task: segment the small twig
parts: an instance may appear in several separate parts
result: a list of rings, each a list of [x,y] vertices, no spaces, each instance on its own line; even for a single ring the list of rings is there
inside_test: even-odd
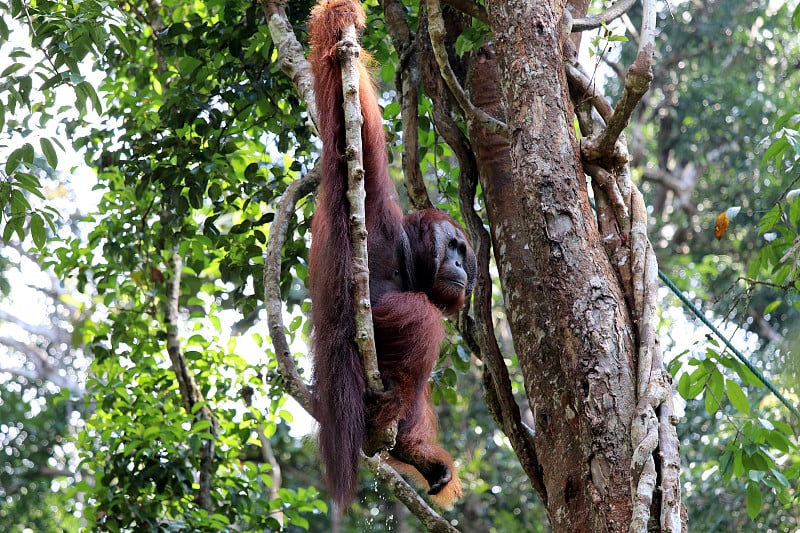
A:
[[[396,497],[420,520],[427,531],[431,533],[459,533],[458,529],[454,528],[449,521],[436,512],[418,493],[413,487],[409,484],[390,466],[379,456],[367,457],[362,455],[362,463],[369,468],[375,477],[387,486]]]
[[[784,284],[779,284],[772,282],[761,280],[759,280],[747,277],[739,276],[736,281],[743,281],[751,285],[761,285],[775,288],[783,291],[787,291],[795,287],[796,278],[790,278]]]
[[[613,108],[604,95],[597,92],[595,84],[586,73],[581,70],[578,66],[570,64],[565,64],[566,72],[569,83],[577,86],[583,98],[587,98],[597,110],[605,122],[610,118],[613,113]]]

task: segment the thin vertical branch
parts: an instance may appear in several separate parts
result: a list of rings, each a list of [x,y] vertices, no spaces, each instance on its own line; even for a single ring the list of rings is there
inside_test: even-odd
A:
[[[345,137],[346,141],[345,156],[348,166],[348,192],[347,196],[350,206],[350,217],[353,269],[353,289],[355,308],[356,332],[356,340],[362,359],[366,383],[368,387],[382,392],[383,387],[377,362],[377,356],[374,339],[369,287],[369,276],[365,206],[366,195],[364,185],[363,151],[361,133],[361,128],[363,121],[360,102],[358,58],[360,50],[354,25],[349,25],[343,30],[341,39],[337,46],[337,53],[341,67],[344,105]]]
[[[169,264],[171,275],[167,283],[167,297],[165,313],[167,348],[171,363],[177,379],[182,400],[188,415],[194,417],[193,426],[202,421],[207,421],[209,427],[198,431],[210,433],[211,438],[203,438],[200,450],[199,491],[195,499],[199,507],[210,512],[214,511],[211,495],[213,476],[215,465],[214,457],[215,441],[218,431],[218,422],[207,405],[201,403],[203,399],[196,381],[188,368],[180,343],[178,331],[179,315],[179,305],[182,259],[178,252],[173,252]]]

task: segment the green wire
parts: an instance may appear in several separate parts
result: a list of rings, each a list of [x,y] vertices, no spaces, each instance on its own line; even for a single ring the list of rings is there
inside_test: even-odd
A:
[[[756,377],[771,392],[787,407],[794,416],[800,419],[800,411],[791,403],[788,400],[762,372],[758,369],[737,349],[732,344],[705,316],[661,270],[658,270],[659,277],[674,294],[686,305],[688,309],[704,323],[731,351]]]

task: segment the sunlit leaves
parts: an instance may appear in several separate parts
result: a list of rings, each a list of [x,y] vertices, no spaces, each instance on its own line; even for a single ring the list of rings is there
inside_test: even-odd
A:
[[[702,394],[703,405],[707,414],[725,419],[735,427],[735,437],[726,443],[725,450],[718,462],[724,480],[729,481],[735,477],[747,480],[747,509],[752,519],[762,508],[762,491],[765,486],[773,490],[781,501],[789,501],[792,484],[784,470],[786,461],[782,457],[798,453],[791,426],[779,420],[770,419],[758,414],[761,409],[758,400],[761,396],[757,389],[763,389],[763,385],[746,366],[726,353],[719,353],[715,341],[709,341],[705,353],[693,355],[687,359],[677,383],[677,391],[684,399],[693,400]]]

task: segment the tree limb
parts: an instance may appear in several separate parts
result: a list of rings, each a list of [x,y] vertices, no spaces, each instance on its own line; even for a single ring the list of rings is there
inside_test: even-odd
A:
[[[573,20],[572,32],[581,32],[597,28],[614,20],[625,14],[638,0],[619,0],[603,12],[597,15],[593,15]]]
[[[434,55],[442,77],[461,108],[468,121],[476,121],[486,128],[493,132],[507,136],[507,125],[484,112],[483,110],[474,106],[457,80],[450,64],[444,42],[444,37],[446,33],[439,0],[426,0],[428,11],[430,38]]]
[[[47,381],[60,388],[68,390],[73,395],[79,398],[84,396],[85,390],[78,384],[60,373],[59,369],[50,364],[50,356],[46,350],[35,344],[23,342],[11,337],[0,337],[0,344],[20,353],[33,365],[34,369],[4,367],[0,367],[0,372],[5,372],[26,379],[31,382],[38,380]]]
[[[484,6],[476,2],[469,0],[443,0],[445,4],[474,18],[488,25],[488,18]]]
[[[654,49],[656,14],[655,4],[654,0],[643,0],[643,6],[642,27],[638,52],[636,58],[626,74],[623,92],[611,116],[606,119],[606,127],[596,136],[585,139],[581,147],[584,157],[589,161],[619,158],[615,152],[617,143],[623,130],[626,126],[634,109],[649,87],[653,77],[651,67]]]
[[[369,468],[373,475],[385,485],[422,523],[426,530],[432,533],[458,533],[458,530],[432,508],[417,492],[414,488],[410,485],[380,456],[368,457],[362,455],[362,463]]]
[[[363,151],[361,134],[363,121],[360,102],[358,58],[361,48],[357,41],[355,26],[349,24],[342,32],[341,39],[337,45],[337,54],[341,67],[345,131],[345,156],[348,166],[348,186],[347,197],[350,207],[350,235],[352,246],[353,276],[353,296],[356,332],[356,342],[362,362],[367,390],[384,391],[377,359],[370,295],[365,202],[366,196],[364,185]],[[397,431],[396,421],[380,435],[369,435],[369,450],[390,449],[394,447]]]
[[[418,49],[416,37],[409,28],[405,7],[397,0],[381,0],[386,27],[399,58],[400,65],[395,81],[401,107],[401,121],[403,125],[402,160],[404,181],[411,203],[415,209],[425,209],[433,207],[424,182],[418,156],[419,145],[418,132],[418,108],[419,98],[418,94],[419,78]]]
[[[283,308],[280,289],[280,277],[282,258],[282,251],[291,218],[294,214],[295,206],[299,199],[309,194],[318,186],[320,179],[319,171],[316,167],[301,178],[290,183],[278,204],[274,218],[271,224],[267,245],[264,255],[264,299],[270,335],[280,374],[283,379],[286,391],[308,412],[314,416],[313,401],[311,393],[297,371],[285,333],[286,329],[283,320]]]
[[[193,425],[203,420],[209,421],[210,426],[206,431],[211,434],[211,438],[203,438],[200,449],[199,493],[195,496],[199,507],[210,512],[214,510],[211,496],[213,476],[215,467],[214,458],[215,439],[218,433],[218,423],[208,406],[204,404],[200,406],[199,411],[196,407],[203,399],[197,384],[187,365],[180,343],[178,330],[180,287],[182,264],[182,257],[175,251],[171,257],[169,264],[171,275],[167,282],[167,300],[165,304],[165,317],[167,344],[167,349],[174,373],[175,372],[184,406],[188,415],[194,418]]]

